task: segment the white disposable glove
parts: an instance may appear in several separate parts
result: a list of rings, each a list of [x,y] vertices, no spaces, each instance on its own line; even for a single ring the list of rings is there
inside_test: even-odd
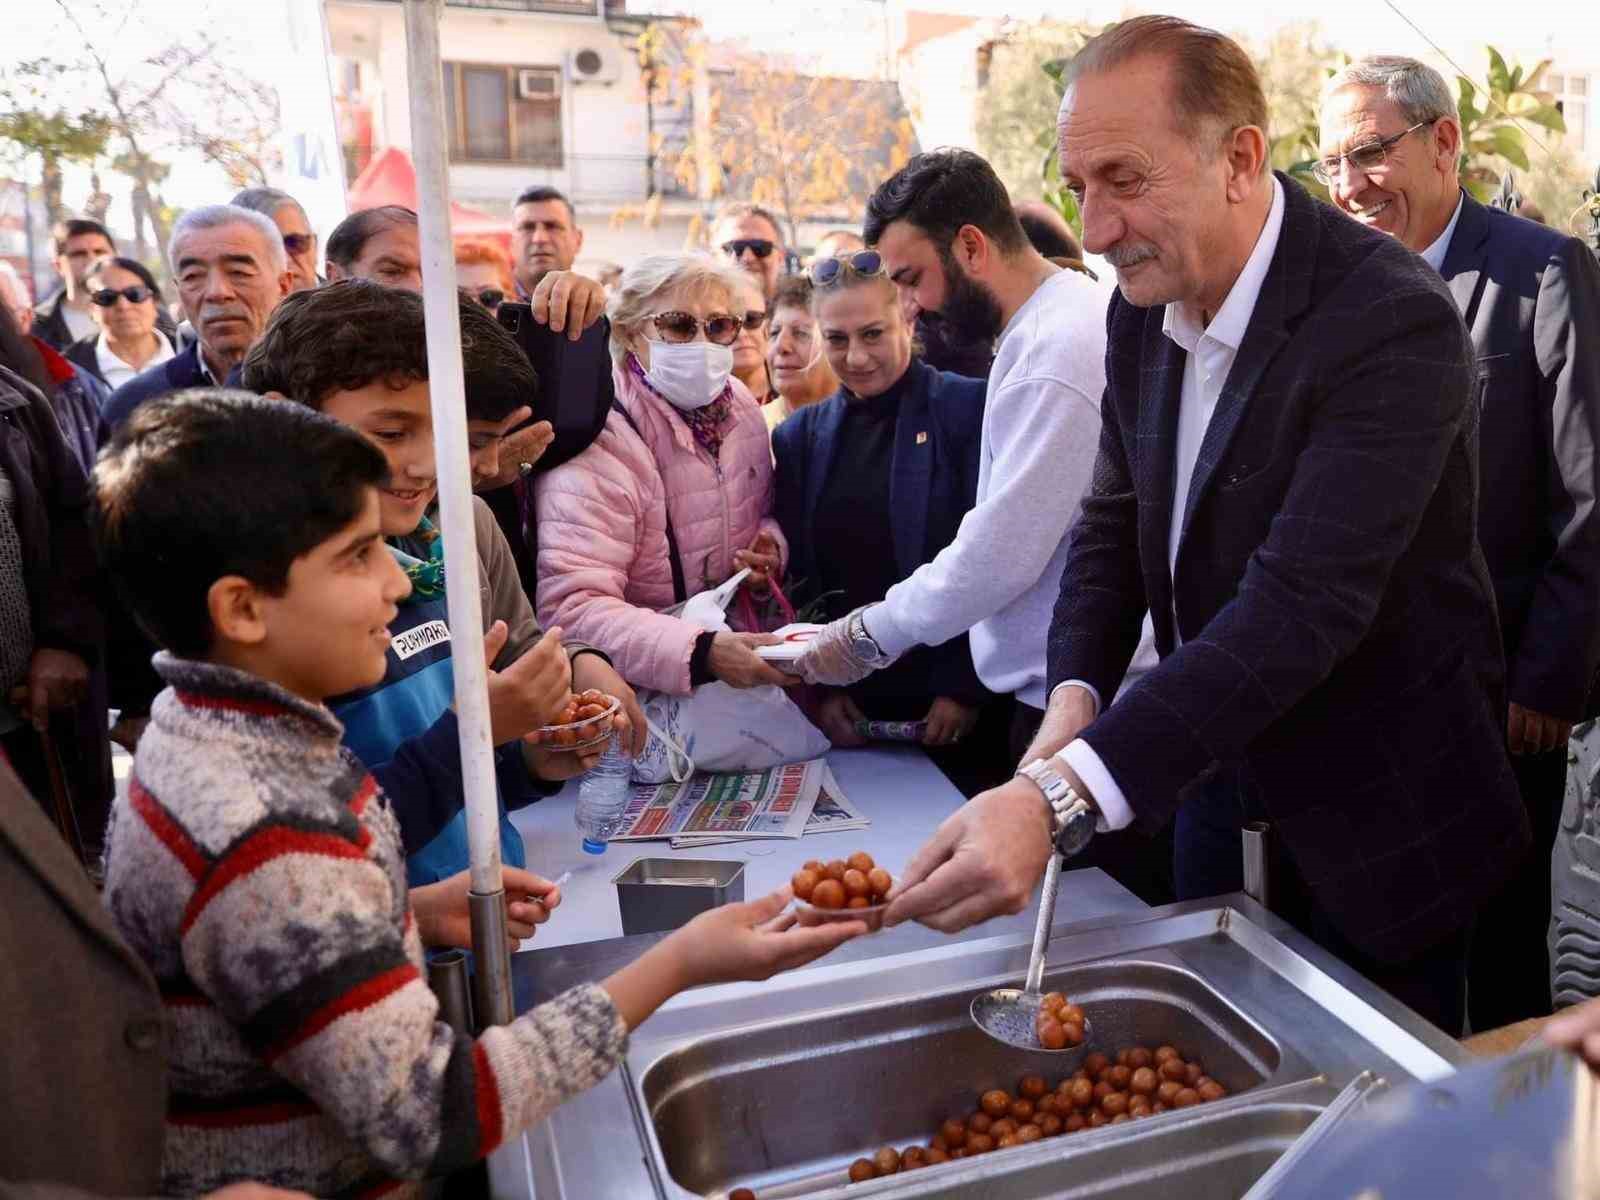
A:
[[[800,673],[807,683],[839,687],[855,684],[889,663],[867,663],[857,653],[848,632],[850,617],[846,616],[825,626],[811,642],[797,664]]]

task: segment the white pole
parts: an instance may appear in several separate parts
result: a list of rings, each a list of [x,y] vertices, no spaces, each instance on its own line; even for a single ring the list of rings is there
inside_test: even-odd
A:
[[[419,228],[429,376],[452,649],[454,691],[459,728],[469,849],[478,1000],[477,1021],[482,1025],[506,1023],[512,1017],[499,838],[499,814],[494,769],[469,460],[455,265],[449,222],[448,180],[439,25],[442,0],[404,0],[412,138],[419,202]]]

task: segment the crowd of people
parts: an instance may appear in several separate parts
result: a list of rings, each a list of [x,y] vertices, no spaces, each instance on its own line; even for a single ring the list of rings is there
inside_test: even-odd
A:
[[[1059,845],[1158,904],[1239,890],[1243,824],[1265,819],[1283,852],[1274,906],[1302,931],[1453,1036],[1549,1012],[1550,867],[1572,725],[1594,715],[1600,635],[1600,263],[1578,240],[1478,203],[1457,178],[1462,132],[1448,83],[1420,61],[1374,56],[1327,82],[1316,171],[1331,205],[1269,168],[1261,81],[1237,43],[1172,17],[1113,25],[1069,63],[1056,149],[1083,218],[1082,243],[1049,205],[1014,203],[989,163],[964,149],[920,153],[876,188],[857,228],[829,231],[803,268],[771,211],[737,203],[710,224],[710,251],[646,255],[602,281],[575,271],[585,234],[568,197],[541,185],[516,197],[507,240],[458,245],[459,318],[509,930],[526,938],[560,905],[560,890],[531,870],[509,811],[544,798],[597,761],[525,740],[585,688],[619,697],[618,737],[637,755],[649,739],[639,692],[687,697],[706,685],[786,688],[835,747],[859,746],[873,721],[915,725],[931,758],[969,798],[905,867],[885,919],[952,932],[1023,907]],[[13,1035],[0,1086],[25,1130],[0,1151],[0,1176],[108,1193],[194,1196],[252,1180],[321,1195],[354,1193],[463,1168],[616,1066],[631,1029],[677,990],[711,981],[760,978],[825,954],[864,925],[794,926],[782,893],[701,916],[622,970],[474,1038],[442,1024],[421,972],[426,949],[466,945],[466,845],[416,213],[395,205],[352,213],[321,242],[292,196],[259,187],[181,215],[168,244],[181,321],[166,313],[157,280],[95,221],[66,221],[54,240],[60,292],[36,308],[0,274],[0,861],[0,939],[15,970],[1,994]],[[573,340],[600,328],[612,365],[593,437],[548,459],[550,399],[505,316],[507,304]],[[824,625],[792,676],[760,657],[779,592]],[[713,630],[676,607],[743,570],[753,603]],[[113,799],[110,740],[135,753],[131,780]],[[1559,1035],[1584,1048],[1600,1020],[1579,1015]],[[58,1018],[85,1032],[58,1050]]]

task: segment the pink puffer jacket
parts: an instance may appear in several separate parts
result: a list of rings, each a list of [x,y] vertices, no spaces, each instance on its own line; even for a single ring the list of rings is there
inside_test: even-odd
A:
[[[773,482],[769,432],[758,406],[743,385],[733,379],[734,410],[716,463],[671,406],[623,367],[613,372],[617,396],[638,428],[637,434],[620,413],[612,412],[597,440],[579,456],[539,477],[536,490],[539,549],[537,611],[544,628],[560,626],[566,637],[603,649],[629,684],[677,694],[690,692],[690,661],[700,627],[656,611],[675,604],[665,525],[669,510],[690,595],[718,585],[734,573],[733,556],[765,531],[777,539],[786,560],[788,548],[773,516]]]

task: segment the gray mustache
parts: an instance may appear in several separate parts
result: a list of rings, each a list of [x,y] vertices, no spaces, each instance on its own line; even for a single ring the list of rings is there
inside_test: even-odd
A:
[[[1104,252],[1103,256],[1114,268],[1125,268],[1134,266],[1158,256],[1155,248],[1147,245],[1119,245]]]

